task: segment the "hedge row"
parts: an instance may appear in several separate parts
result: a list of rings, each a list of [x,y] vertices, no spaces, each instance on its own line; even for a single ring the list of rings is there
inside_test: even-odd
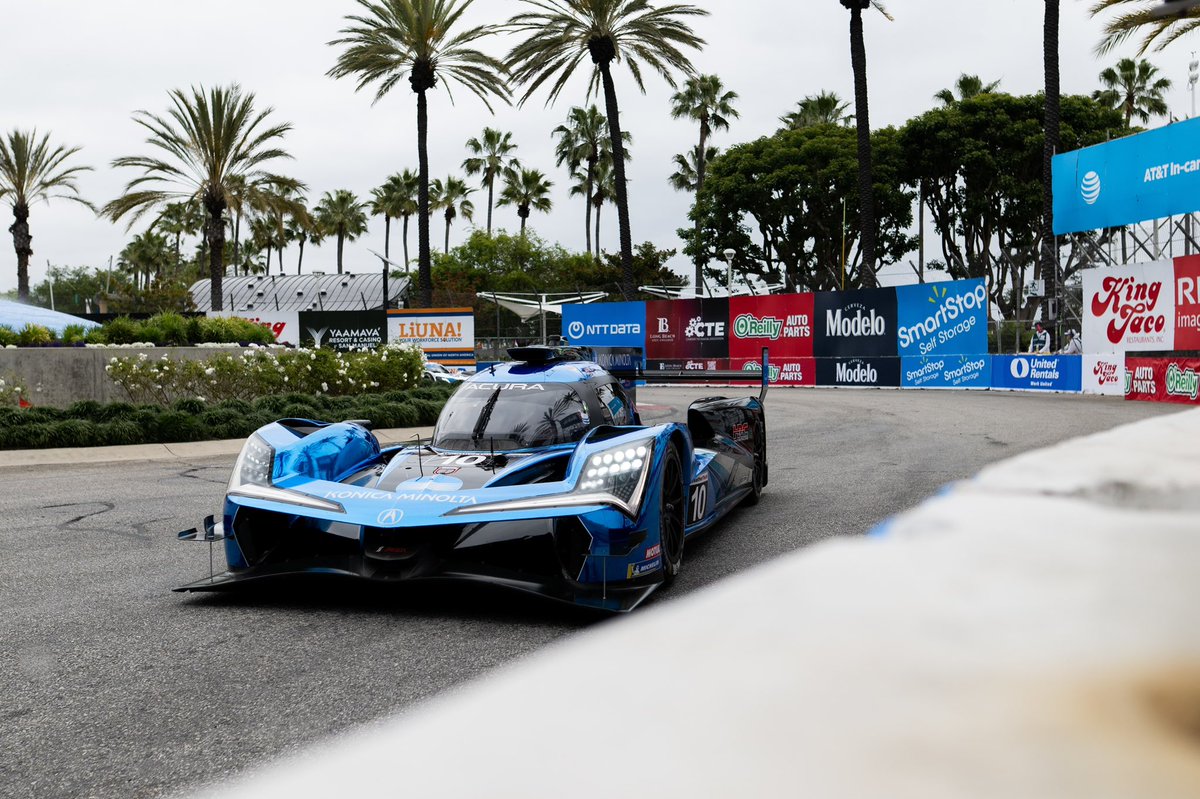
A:
[[[281,418],[301,418],[325,421],[368,419],[377,429],[433,425],[453,389],[440,385],[409,390],[345,397],[292,394],[268,396],[251,401],[231,400],[211,404],[195,399],[179,400],[169,407],[116,403],[104,405],[93,401],[78,402],[66,409],[38,408],[23,410],[0,407],[0,449],[29,449],[185,442],[244,438],[262,426]]]
[[[161,346],[185,346],[207,344],[251,344],[268,345],[276,343],[273,333],[260,325],[243,319],[231,318],[186,317],[168,312],[143,320],[120,317],[105,324],[101,327],[88,330],[81,325],[66,326],[61,336],[40,325],[27,324],[20,331],[0,325],[0,346],[36,346],[96,344],[129,344],[146,343]]]

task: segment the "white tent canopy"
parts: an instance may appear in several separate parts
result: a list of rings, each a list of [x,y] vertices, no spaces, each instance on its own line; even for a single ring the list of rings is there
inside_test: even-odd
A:
[[[511,294],[502,294],[494,292],[478,292],[477,297],[494,303],[514,313],[524,322],[536,316],[541,316],[541,325],[542,341],[546,342],[546,314],[562,315],[564,304],[589,304],[603,299],[608,296],[605,292],[585,292],[538,294],[515,293]]]
[[[20,331],[27,324],[39,325],[48,329],[61,336],[67,326],[77,325],[87,329],[99,327],[97,323],[60,312],[7,300],[0,300],[0,325],[6,326],[16,331]]]

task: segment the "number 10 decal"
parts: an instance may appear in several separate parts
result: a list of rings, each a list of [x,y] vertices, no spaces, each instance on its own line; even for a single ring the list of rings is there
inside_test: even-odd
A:
[[[698,522],[704,518],[707,509],[708,489],[708,483],[707,481],[697,484],[693,484],[690,488],[688,525],[690,525]]]

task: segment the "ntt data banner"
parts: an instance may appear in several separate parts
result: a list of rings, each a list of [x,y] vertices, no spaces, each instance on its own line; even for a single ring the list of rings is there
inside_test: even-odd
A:
[[[906,357],[902,359],[902,388],[953,389],[990,389],[992,380],[992,356],[985,354],[965,355],[923,357]]]
[[[473,308],[439,309],[389,310],[387,321],[387,333],[389,343],[409,343],[420,347],[428,360],[437,361],[448,365],[475,366],[475,324]]]
[[[943,355],[983,354],[988,352],[987,327],[989,302],[984,279],[975,279],[896,287],[898,320],[897,333],[897,346],[900,355],[909,357]]]
[[[616,303],[574,304],[563,306],[563,333],[570,344],[597,347],[628,347],[645,348],[646,303],[642,302],[624,302]]]
[[[1053,203],[1054,233],[1064,234],[1126,225],[1142,221],[1200,211],[1200,119],[1191,119],[1092,147],[1055,156],[1053,160]]]
[[[1078,393],[1082,391],[1082,357],[1067,355],[1028,355],[1008,356],[998,355],[992,357],[992,388],[1002,390],[1029,391],[1044,391]]]
[[[1098,268],[1083,272],[1084,295],[1083,346],[1086,353],[1104,353],[1132,351],[1200,350],[1200,256],[1186,256],[1172,260],[1114,268]]]

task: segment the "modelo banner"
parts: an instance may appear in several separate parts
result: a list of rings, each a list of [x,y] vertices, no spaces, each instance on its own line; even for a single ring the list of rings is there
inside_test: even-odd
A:
[[[897,302],[897,347],[899,355],[907,357],[984,354],[988,352],[987,329],[989,302],[985,281],[980,279],[901,286],[895,289]]]
[[[1052,163],[1053,217],[1055,235],[1127,225],[1142,221],[1195,212],[1200,191],[1200,119],[1192,119],[1054,157]]]
[[[299,346],[301,341],[299,317],[299,312],[293,311],[281,311],[279,312],[265,312],[258,314],[253,314],[229,312],[210,312],[205,315],[211,318],[240,318],[262,326],[271,331],[275,338],[276,343],[294,346]]]
[[[1098,268],[1083,272],[1083,348],[1089,353],[1135,351],[1200,350],[1200,256],[1187,256],[1168,261],[1134,265],[1120,268]]]
[[[1082,392],[1088,394],[1111,396],[1123,396],[1125,380],[1125,357],[1123,353],[1109,353],[1105,354],[1084,354],[1082,366]]]
[[[599,347],[644,348],[646,341],[646,302],[622,302],[616,303],[573,304],[563,306],[563,336],[573,345]]]
[[[1192,405],[1200,405],[1200,358],[1145,358],[1131,357],[1126,359],[1125,370],[1125,397],[1129,400],[1164,402]]]
[[[1082,389],[1082,357],[1067,355],[1019,355],[1013,356],[997,355],[992,357],[992,388],[1001,390],[1062,392],[1067,393],[1079,393]]]
[[[377,349],[386,342],[386,315],[381,309],[362,311],[300,311],[299,316],[301,346],[333,349],[343,352]]]
[[[900,384],[905,388],[951,389],[989,389],[992,382],[992,356],[987,354],[915,357],[901,358],[902,379]]]
[[[473,308],[444,308],[440,309],[410,309],[388,310],[387,329],[388,341],[393,344],[410,344],[420,347],[428,360],[454,366],[475,366],[475,322]]]
[[[814,301],[814,355],[819,358],[832,358],[856,356],[897,356],[897,297],[895,288],[834,292],[817,292]],[[898,362],[894,370],[898,386],[899,367]]]
[[[894,357],[866,357],[864,358],[817,358],[816,363],[816,385],[824,387],[900,388],[901,384],[901,359]]]
[[[646,361],[664,361],[724,359],[729,357],[729,345],[727,335],[729,316],[729,298],[724,298],[651,301],[646,303]]]

